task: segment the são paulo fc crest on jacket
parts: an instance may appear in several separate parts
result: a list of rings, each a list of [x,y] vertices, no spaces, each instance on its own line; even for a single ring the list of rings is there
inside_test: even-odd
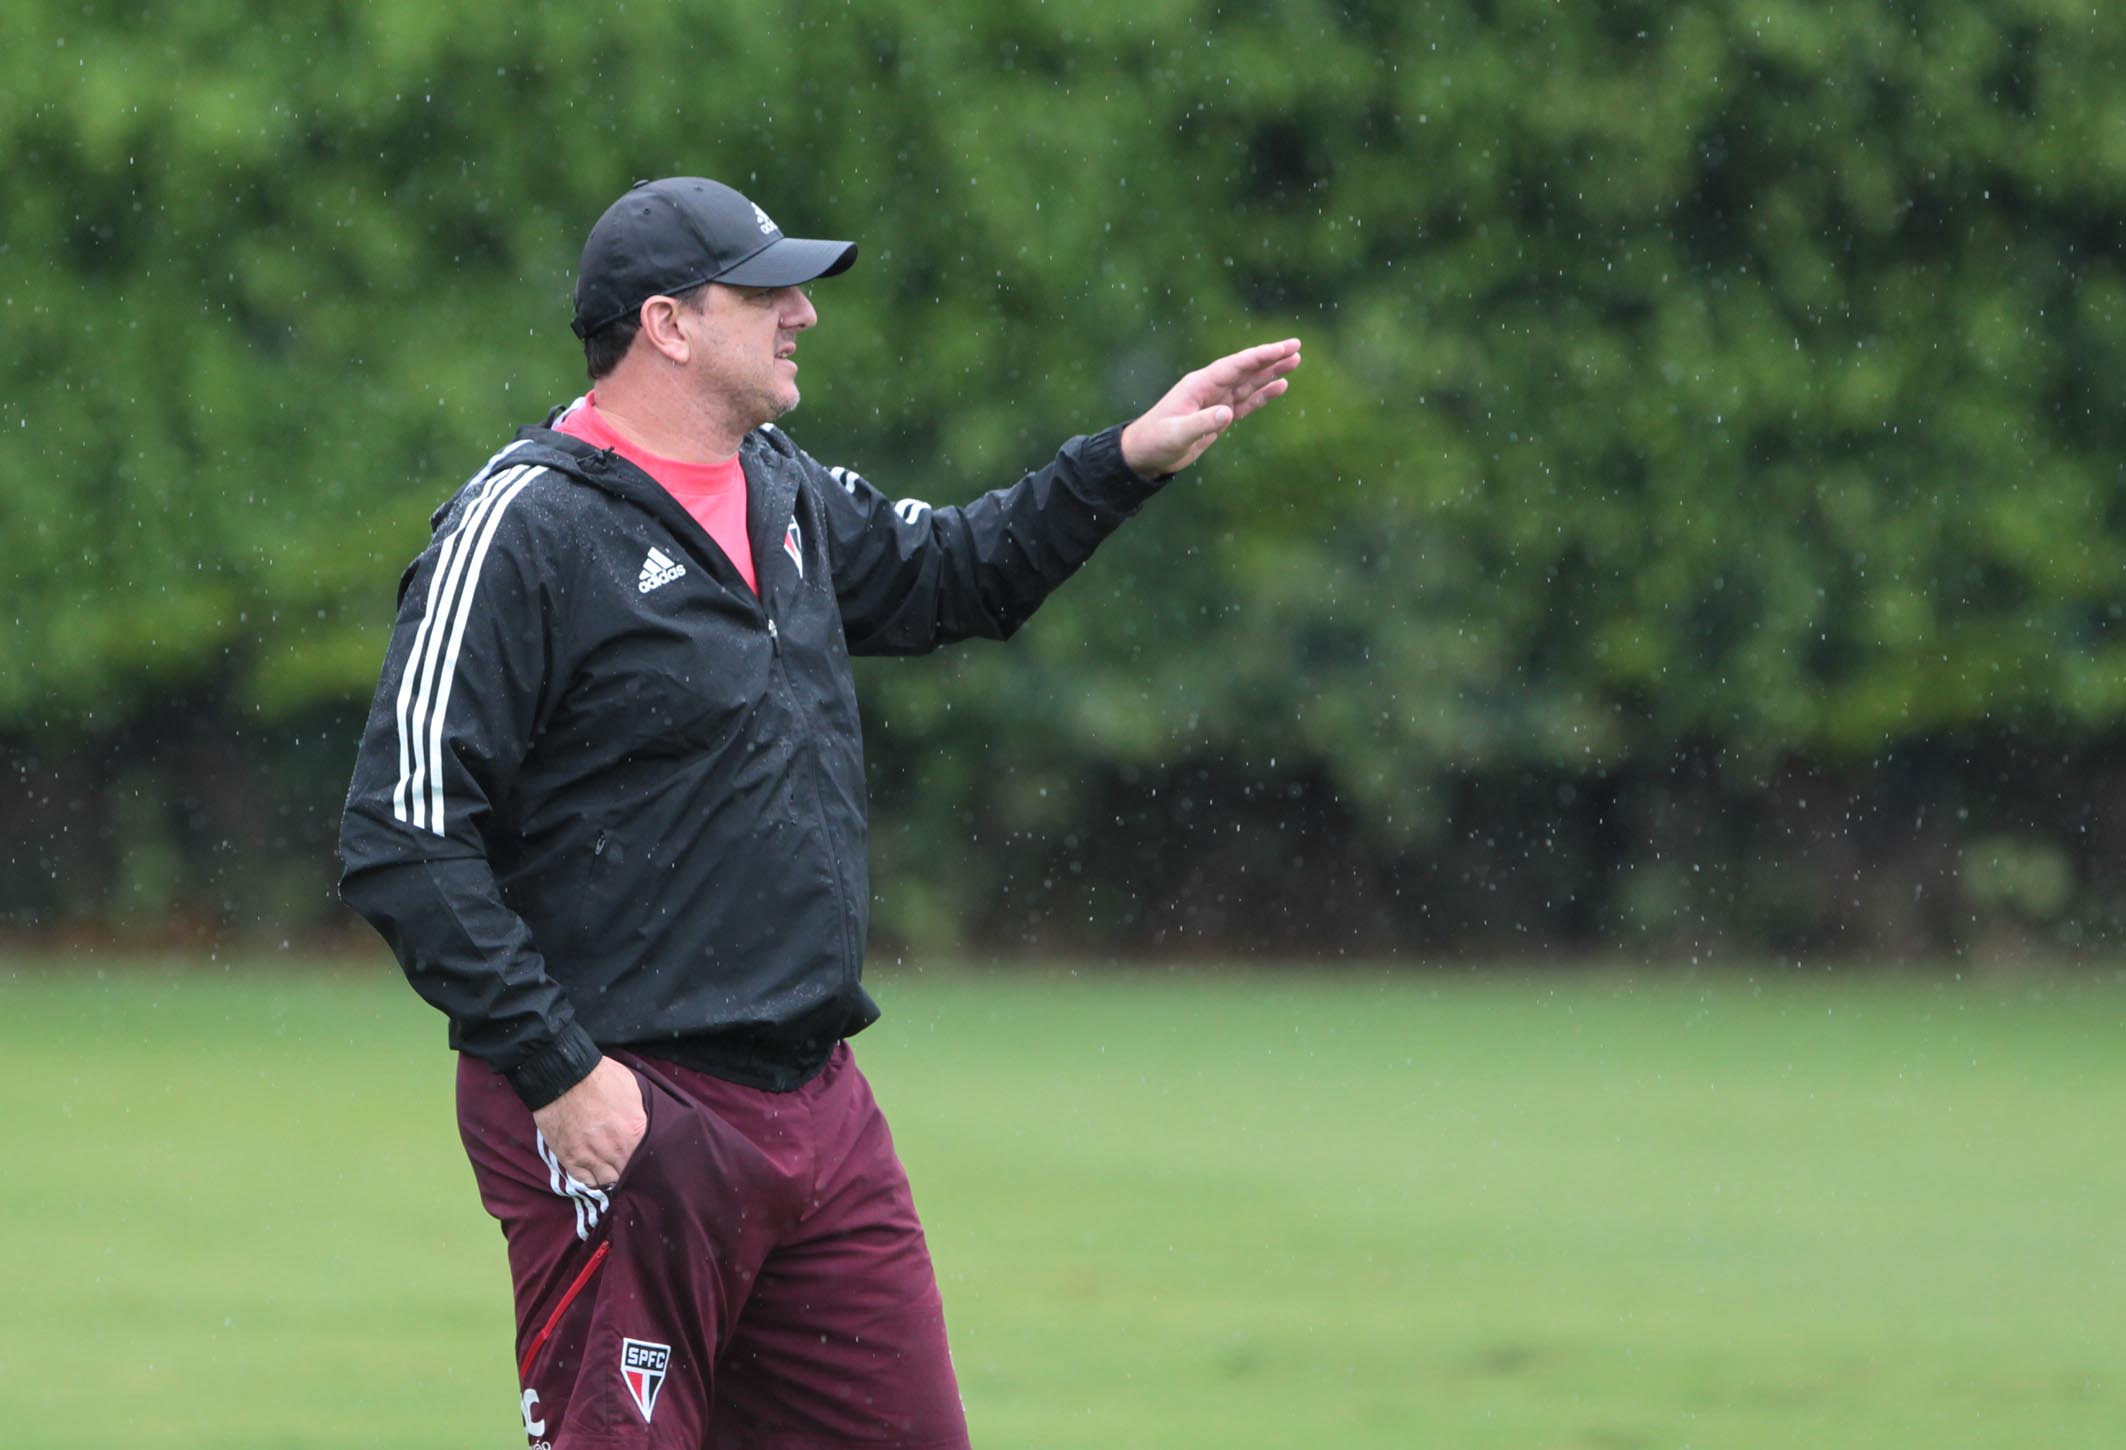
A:
[[[651,1420],[656,1399],[667,1374],[671,1352],[669,1345],[624,1338],[621,1347],[620,1370],[628,1392],[642,1414],[646,1423]]]
[[[788,524],[783,542],[784,553],[791,558],[801,578],[804,571],[802,553],[802,533],[794,517]]]

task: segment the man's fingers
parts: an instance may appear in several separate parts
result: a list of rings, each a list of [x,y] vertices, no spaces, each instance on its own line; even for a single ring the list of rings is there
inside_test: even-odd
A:
[[[1233,406],[1233,416],[1237,418],[1246,416],[1286,391],[1290,385],[1281,376],[1264,383]]]
[[[1268,382],[1288,374],[1301,364],[1299,340],[1292,339],[1282,342],[1255,346],[1219,359],[1185,376],[1156,409],[1199,409],[1221,403],[1235,406]]]
[[[1129,425],[1122,434],[1121,447],[1124,460],[1140,477],[1151,478],[1178,472],[1210,445],[1236,415],[1230,406],[1218,404],[1188,412],[1146,416]]]
[[[1255,393],[1268,384],[1279,380],[1297,368],[1301,361],[1300,354],[1295,353],[1273,360],[1264,366],[1244,373],[1228,390],[1228,401],[1238,401]]]
[[[578,1141],[569,1145],[567,1151],[555,1147],[555,1157],[564,1171],[580,1183],[596,1186],[612,1181],[617,1175],[619,1164],[612,1161],[612,1154],[608,1145]]]
[[[1175,427],[1170,437],[1171,451],[1161,471],[1174,472],[1190,465],[1212,445],[1236,416],[1234,409],[1221,403],[1175,420]]]
[[[616,1181],[639,1145],[641,1135],[622,1128],[599,1134],[597,1141],[576,1144],[571,1155],[556,1154],[564,1170],[584,1184],[595,1187],[605,1187]]]
[[[1173,419],[1169,440],[1176,453],[1183,452],[1199,441],[1216,435],[1231,423],[1236,415],[1235,410],[1227,405],[1219,404]]]
[[[581,1158],[571,1159],[558,1159],[564,1172],[573,1182],[589,1187],[602,1188],[617,1180],[617,1172],[608,1171],[607,1165],[597,1160]]]
[[[1267,370],[1275,377],[1298,366],[1301,343],[1295,338],[1248,348],[1214,361],[1199,372],[1202,383],[1215,390],[1234,390],[1253,374]]]
[[[1270,367],[1283,360],[1298,356],[1301,344],[1297,338],[1259,345],[1230,354],[1211,363],[1203,371],[1209,380],[1224,385],[1229,385],[1246,374]]]
[[[1229,425],[1236,415],[1232,406],[1220,404],[1204,409],[1193,417],[1193,436],[1200,436],[1204,433],[1218,431]]]
[[[1187,375],[1147,413],[1124,429],[1121,442],[1124,461],[1141,476],[1151,478],[1180,471],[1201,456],[1233,421],[1254,411],[1287,390],[1285,376],[1300,365],[1300,340],[1290,339],[1240,350]]]

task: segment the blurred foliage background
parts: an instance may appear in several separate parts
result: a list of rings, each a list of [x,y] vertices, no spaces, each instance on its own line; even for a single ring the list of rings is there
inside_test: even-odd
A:
[[[403,0],[155,7],[10,3],[0,130],[12,184],[0,219],[1,425],[13,448],[0,481],[0,924],[25,934],[269,936],[339,930],[331,839],[402,567],[425,542],[427,513],[512,430],[583,387],[566,301],[583,231],[635,177],[700,172],[746,189],[793,234],[856,237],[863,263],[822,287],[795,436],[895,493],[952,503],[1036,465],[1061,438],[1131,416],[1186,368],[1246,342],[1299,334],[1308,356],[1291,397],[1245,425],[1122,533],[1012,646],[864,666],[884,947],[1275,954],[1763,951],[1893,957],[2110,945],[2126,912],[2126,656],[2120,640],[2126,339],[2126,31],[2103,8],[2054,0],[1715,4],[1491,0],[1133,0],[445,7]]]

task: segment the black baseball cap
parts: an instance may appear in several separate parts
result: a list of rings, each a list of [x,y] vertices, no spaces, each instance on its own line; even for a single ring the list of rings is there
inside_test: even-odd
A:
[[[845,271],[857,258],[855,243],[786,237],[763,210],[733,188],[702,177],[675,177],[639,182],[602,214],[584,244],[575,291],[574,334],[583,339],[618,319],[632,314],[651,296],[677,293],[712,280],[734,286],[777,287],[796,285]]]

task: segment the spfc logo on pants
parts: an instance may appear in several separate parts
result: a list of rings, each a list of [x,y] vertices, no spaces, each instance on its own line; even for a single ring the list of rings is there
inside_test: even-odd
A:
[[[646,1423],[651,1419],[656,1399],[667,1374],[671,1352],[670,1346],[627,1338],[623,1338],[620,1369],[628,1391],[643,1415]]]

